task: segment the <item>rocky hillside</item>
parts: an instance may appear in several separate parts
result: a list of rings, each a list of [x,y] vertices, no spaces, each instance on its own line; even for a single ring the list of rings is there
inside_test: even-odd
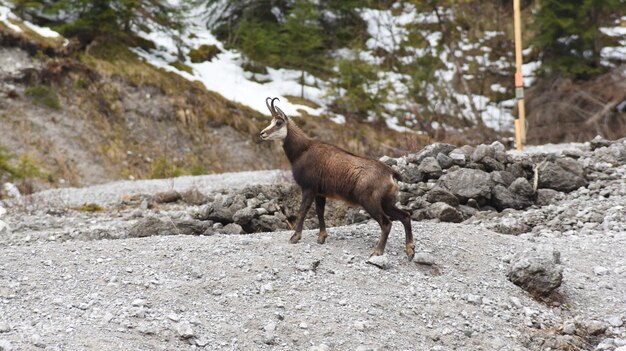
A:
[[[82,189],[62,189],[48,191],[9,202],[0,231],[0,250],[5,258],[0,263],[0,347],[10,350],[44,347],[54,349],[146,348],[265,349],[383,349],[624,350],[626,346],[626,275],[623,248],[626,244],[626,140],[610,141],[599,138],[585,144],[574,144],[558,149],[546,147],[525,154],[503,153],[499,144],[457,148],[439,143],[403,158],[382,158],[399,169],[405,178],[397,200],[413,213],[417,252],[413,262],[407,262],[403,252],[403,228],[395,223],[385,255],[373,261],[367,258],[379,235],[379,227],[360,211],[335,204],[326,213],[333,225],[352,224],[331,228],[326,245],[316,245],[315,218],[306,221],[303,241],[295,246],[287,243],[298,197],[288,175],[281,173],[235,174],[120,183]]]
[[[0,165],[0,181],[17,183],[21,191],[27,193],[52,187],[84,186],[122,179],[166,178],[175,176],[284,167],[285,161],[279,146],[271,143],[258,144],[257,134],[269,121],[268,117],[239,104],[231,102],[201,85],[146,63],[125,47],[99,41],[92,42],[85,52],[71,52],[72,48],[55,44],[33,32],[15,33],[0,26],[3,41],[0,50],[0,94],[5,97],[0,102],[0,159],[8,160]],[[373,125],[358,124],[349,128],[318,118],[303,118],[298,121],[311,135],[333,141],[353,151],[378,156],[385,150],[398,153],[425,142],[417,137],[391,131],[377,132]],[[0,190],[0,199],[7,194]]]

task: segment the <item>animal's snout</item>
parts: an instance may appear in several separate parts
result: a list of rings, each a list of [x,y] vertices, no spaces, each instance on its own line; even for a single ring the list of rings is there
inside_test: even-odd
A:
[[[266,131],[262,131],[259,133],[259,137],[262,139],[266,139],[268,136],[267,132]]]

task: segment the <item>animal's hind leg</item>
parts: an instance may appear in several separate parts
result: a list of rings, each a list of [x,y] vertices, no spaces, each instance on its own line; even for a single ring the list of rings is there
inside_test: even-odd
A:
[[[319,234],[317,242],[320,244],[324,244],[326,239],[327,235],[324,218],[324,215],[326,199],[324,196],[317,195],[315,198],[316,210],[317,215],[319,224]]]
[[[384,212],[379,203],[377,206],[364,206],[366,211],[370,214],[370,216],[376,220],[379,224],[381,228],[381,236],[377,245],[373,251],[370,256],[379,256],[383,254],[386,246],[387,241],[392,224],[388,217]]]
[[[301,238],[304,220],[308,211],[309,210],[315,196],[314,191],[302,189],[302,200],[295,226],[295,232],[290,239],[290,242],[294,244],[298,242]]]
[[[405,211],[398,209],[393,202],[393,199],[384,198],[382,202],[382,207],[385,213],[389,216],[391,220],[399,220],[403,225],[405,230],[406,242],[405,247],[405,251],[409,260],[413,259],[415,252],[415,246],[412,231],[411,223],[411,219],[409,213]]]

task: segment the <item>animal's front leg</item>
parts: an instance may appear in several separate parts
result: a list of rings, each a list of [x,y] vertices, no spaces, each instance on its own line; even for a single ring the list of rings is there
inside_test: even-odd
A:
[[[326,239],[327,235],[324,218],[324,214],[326,199],[324,196],[319,196],[319,195],[315,197],[316,209],[319,225],[319,234],[317,242],[320,244],[324,244]]]
[[[310,208],[315,197],[315,192],[310,190],[304,190],[303,188],[302,195],[302,200],[298,214],[298,216],[296,221],[295,232],[291,238],[290,237],[290,242],[294,244],[298,242],[301,238],[303,226],[303,223],[307,213]]]

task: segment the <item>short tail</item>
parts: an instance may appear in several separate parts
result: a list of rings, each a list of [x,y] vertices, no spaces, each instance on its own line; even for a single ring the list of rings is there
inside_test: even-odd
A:
[[[393,178],[399,181],[403,181],[403,176],[397,171],[393,169],[392,170],[392,174]]]

